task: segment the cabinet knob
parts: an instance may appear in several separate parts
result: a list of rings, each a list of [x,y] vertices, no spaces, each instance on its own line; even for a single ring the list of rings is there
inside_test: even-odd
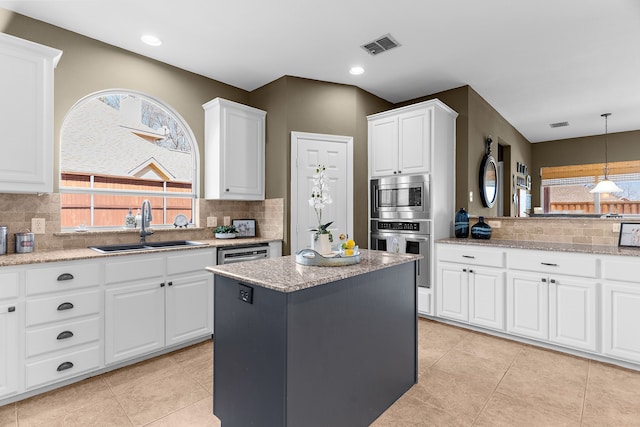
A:
[[[229,192],[230,191],[228,187],[227,189],[226,187],[225,192]]]
[[[398,173],[399,174],[401,174],[403,172],[399,170]]]
[[[56,339],[59,340],[67,339],[72,337],[74,336],[73,332],[69,331],[64,331],[59,334],[58,335]]]
[[[550,279],[550,283],[554,283],[555,285],[556,281],[555,279],[554,279]]]
[[[544,284],[545,282],[546,284],[547,280],[546,278],[542,278],[541,280]]]
[[[9,307],[8,308],[8,312],[15,312],[15,306],[11,306]]]
[[[67,310],[75,308],[74,307],[73,303],[67,302],[60,304],[57,308],[58,311],[62,311]]]
[[[397,171],[392,172],[395,174],[397,174]]]
[[[469,273],[473,273],[474,272],[471,268],[469,271]]]
[[[173,283],[171,280],[169,283],[168,281],[168,286],[172,286],[173,284]]]
[[[462,271],[464,272],[467,272],[467,269],[465,268],[464,267]]]
[[[164,287],[165,285],[165,284],[163,281],[160,285],[160,287]]]
[[[63,362],[65,363],[61,363],[57,368],[57,371],[59,372],[70,369],[75,365],[71,362]]]

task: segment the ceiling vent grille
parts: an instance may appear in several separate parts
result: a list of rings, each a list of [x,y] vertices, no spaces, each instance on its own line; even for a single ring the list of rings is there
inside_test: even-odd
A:
[[[387,34],[382,36],[371,42],[365,44],[361,46],[364,49],[371,55],[376,55],[394,48],[401,45],[389,34]]]
[[[549,126],[552,128],[556,128],[569,126],[569,122],[565,121],[563,122],[559,122],[550,124]]]

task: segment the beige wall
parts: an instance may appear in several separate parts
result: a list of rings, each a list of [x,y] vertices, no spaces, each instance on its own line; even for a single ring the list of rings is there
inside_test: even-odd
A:
[[[266,155],[267,185],[266,191],[267,197],[285,198],[285,217],[284,221],[285,237],[282,253],[289,253],[291,156],[290,135],[292,131],[353,136],[354,143],[354,238],[363,247],[369,247],[366,243],[368,230],[367,205],[368,181],[367,126],[366,115],[393,108],[391,104],[356,87],[289,76],[285,76],[252,92],[249,98],[252,105],[267,111],[267,136]]]
[[[243,103],[248,101],[248,92],[159,62],[80,35],[0,8],[0,31],[25,39],[62,50],[63,55],[55,71],[54,103],[55,179],[54,191],[58,190],[58,161],[60,129],[66,114],[77,101],[91,93],[108,89],[119,88],[142,92],[171,105],[184,119],[194,132],[202,158],[204,130],[204,112],[201,105],[217,96]],[[203,174],[202,167],[200,171],[202,178]],[[200,187],[200,195],[204,194]]]
[[[604,163],[604,135],[552,141],[532,144],[532,204],[540,207],[540,168],[547,166],[558,166],[599,163]],[[608,160],[613,162],[617,161],[640,160],[640,131],[633,131],[607,134],[607,154]]]

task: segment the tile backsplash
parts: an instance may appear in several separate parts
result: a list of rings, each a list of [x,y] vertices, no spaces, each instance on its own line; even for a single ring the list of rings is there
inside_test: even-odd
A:
[[[30,231],[32,218],[44,218],[46,222],[45,234],[35,236],[35,251],[55,250],[81,248],[94,245],[116,244],[137,242],[139,231],[125,229],[113,231],[90,231],[85,233],[69,232],[61,232],[60,223],[60,195],[56,193],[39,195],[33,194],[18,194],[0,193],[0,226],[8,226],[8,253],[15,253],[15,233]],[[259,237],[283,239],[283,228],[284,200],[279,198],[260,201],[228,201],[199,199],[195,205],[200,227],[184,229],[164,229],[156,228],[154,234],[148,238],[149,241],[172,240],[201,240],[213,238],[213,228],[206,228],[206,219],[210,216],[216,216],[221,226],[224,216],[228,216],[232,219],[255,219],[257,228],[256,233]]]
[[[500,217],[486,217],[485,221],[492,225],[492,239],[563,243],[605,245],[617,245],[619,236],[618,228],[622,220],[618,219],[592,218],[568,218],[530,217],[522,218]],[[477,218],[470,218],[470,225],[476,224]]]

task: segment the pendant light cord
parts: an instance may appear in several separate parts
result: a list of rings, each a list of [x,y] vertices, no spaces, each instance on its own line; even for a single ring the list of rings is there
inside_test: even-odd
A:
[[[600,116],[605,118],[605,160],[604,175],[604,179],[607,180],[608,178],[608,117],[612,114],[610,113],[604,113]]]

